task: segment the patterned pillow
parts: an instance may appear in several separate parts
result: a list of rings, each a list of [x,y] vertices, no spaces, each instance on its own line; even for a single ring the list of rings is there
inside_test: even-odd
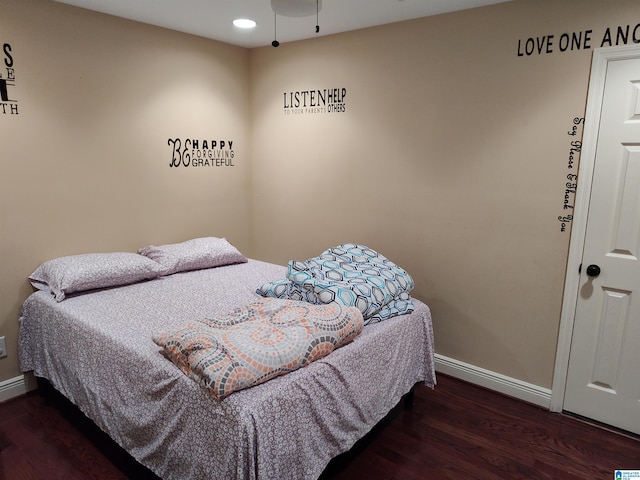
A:
[[[160,246],[150,245],[139,250],[140,254],[157,262],[163,269],[163,275],[168,275],[179,272],[209,268],[238,263],[245,263],[249,260],[224,238],[207,237],[189,240],[181,243],[169,244]]]
[[[68,294],[101,288],[111,287],[129,284],[157,277],[160,275],[161,269],[157,263],[143,256],[133,253],[121,252],[113,253],[94,253],[60,257],[41,264],[29,277],[32,285],[37,289],[50,293],[60,303]]]

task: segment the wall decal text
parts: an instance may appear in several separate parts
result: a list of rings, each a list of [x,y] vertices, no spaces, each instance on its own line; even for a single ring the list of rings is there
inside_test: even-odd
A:
[[[624,45],[634,43],[640,43],[640,23],[605,28],[604,32],[597,33],[592,29],[573,32],[566,32],[559,34],[549,34],[533,37],[518,39],[517,46],[517,57],[526,57],[556,53],[560,53],[604,47]]]
[[[567,161],[567,171],[566,176],[563,180],[565,183],[562,210],[563,208],[563,215],[558,216],[561,232],[565,232],[568,226],[572,221],[578,177],[577,172],[577,165],[582,147],[582,128],[585,118],[577,117],[573,119],[571,128],[566,133],[570,137]]]
[[[16,78],[14,64],[14,58],[12,48],[9,43],[4,43],[2,46],[2,52],[3,62],[0,68],[2,68],[0,75],[0,113],[3,115],[18,115],[18,103],[14,96],[13,87],[15,87]]]
[[[209,140],[170,138],[167,144],[172,147],[171,159],[169,165],[171,167],[234,167],[235,154],[232,140]]]
[[[329,89],[321,89],[285,92],[283,95],[283,106],[285,115],[315,114],[330,113],[346,113],[346,103],[345,99],[347,92],[347,88],[331,88]]]

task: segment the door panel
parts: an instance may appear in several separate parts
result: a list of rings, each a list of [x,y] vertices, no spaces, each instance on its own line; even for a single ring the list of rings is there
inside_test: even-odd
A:
[[[640,287],[640,133],[640,59],[609,61],[604,89],[583,255],[583,264],[576,307],[564,402],[564,409],[614,426],[640,434]],[[599,265],[600,275],[589,276],[588,271],[587,265]]]

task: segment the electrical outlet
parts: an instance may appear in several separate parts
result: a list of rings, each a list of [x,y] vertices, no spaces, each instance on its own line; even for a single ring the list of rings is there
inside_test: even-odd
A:
[[[0,357],[6,357],[7,355],[5,337],[3,336],[1,337],[0,338]]]

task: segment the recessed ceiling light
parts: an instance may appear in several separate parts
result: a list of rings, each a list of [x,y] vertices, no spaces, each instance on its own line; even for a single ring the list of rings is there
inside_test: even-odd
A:
[[[252,20],[248,19],[235,19],[233,22],[234,26],[238,27],[239,28],[248,29],[255,28],[256,26],[256,22]]]

